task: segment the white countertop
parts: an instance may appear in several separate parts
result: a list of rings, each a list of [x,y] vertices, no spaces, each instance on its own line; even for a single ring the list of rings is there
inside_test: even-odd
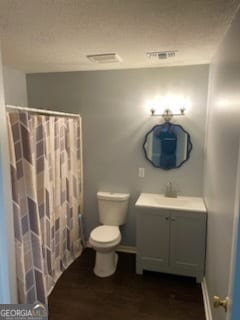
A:
[[[203,199],[201,197],[197,197],[179,196],[176,198],[165,197],[165,195],[161,194],[145,193],[141,193],[135,204],[136,207],[160,208],[162,208],[176,210],[192,211],[201,212],[207,212]]]

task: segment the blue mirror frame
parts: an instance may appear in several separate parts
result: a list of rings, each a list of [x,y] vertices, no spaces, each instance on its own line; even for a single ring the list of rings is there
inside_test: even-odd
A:
[[[190,134],[180,125],[169,122],[166,122],[162,124],[156,125],[150,130],[146,133],[143,144],[143,148],[145,157],[154,167],[164,169],[162,170],[167,170],[179,168],[187,161],[189,160],[192,149],[192,144]],[[154,157],[152,151],[150,156],[147,146],[151,141],[151,149],[155,148],[155,153]],[[178,147],[181,143],[185,155],[179,155],[179,150],[183,153]]]

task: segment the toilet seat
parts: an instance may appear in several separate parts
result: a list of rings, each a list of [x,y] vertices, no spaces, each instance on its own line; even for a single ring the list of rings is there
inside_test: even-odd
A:
[[[102,225],[104,226],[99,226],[94,229],[91,233],[90,235],[90,239],[96,243],[98,243],[104,245],[108,245],[120,240],[121,236],[118,226],[110,226]]]

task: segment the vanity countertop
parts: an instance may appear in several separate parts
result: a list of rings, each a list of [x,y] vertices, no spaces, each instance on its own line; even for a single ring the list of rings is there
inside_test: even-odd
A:
[[[207,211],[203,200],[201,197],[179,196],[176,198],[165,197],[165,195],[161,194],[145,193],[141,193],[137,200],[135,204],[136,207],[160,208],[175,210],[193,211],[206,213],[205,212]]]

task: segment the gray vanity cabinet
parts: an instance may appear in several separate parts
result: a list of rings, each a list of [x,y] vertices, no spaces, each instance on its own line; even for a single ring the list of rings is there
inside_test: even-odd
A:
[[[167,268],[169,261],[169,256],[170,242],[165,240],[169,238],[170,233],[169,218],[168,213],[164,213],[159,214],[158,210],[152,210],[146,215],[140,208],[140,213],[137,219],[137,260],[140,259],[139,263],[137,263],[137,273],[141,273],[145,266],[148,266],[148,270],[156,270],[161,267],[162,268]],[[150,217],[148,220],[146,216]]]
[[[190,276],[196,277],[198,282],[202,280],[204,272],[205,254],[206,220],[206,213],[202,212],[194,212],[154,208],[138,208],[137,217],[137,247],[136,268],[137,274],[142,274],[143,270],[157,271],[162,272]]]

